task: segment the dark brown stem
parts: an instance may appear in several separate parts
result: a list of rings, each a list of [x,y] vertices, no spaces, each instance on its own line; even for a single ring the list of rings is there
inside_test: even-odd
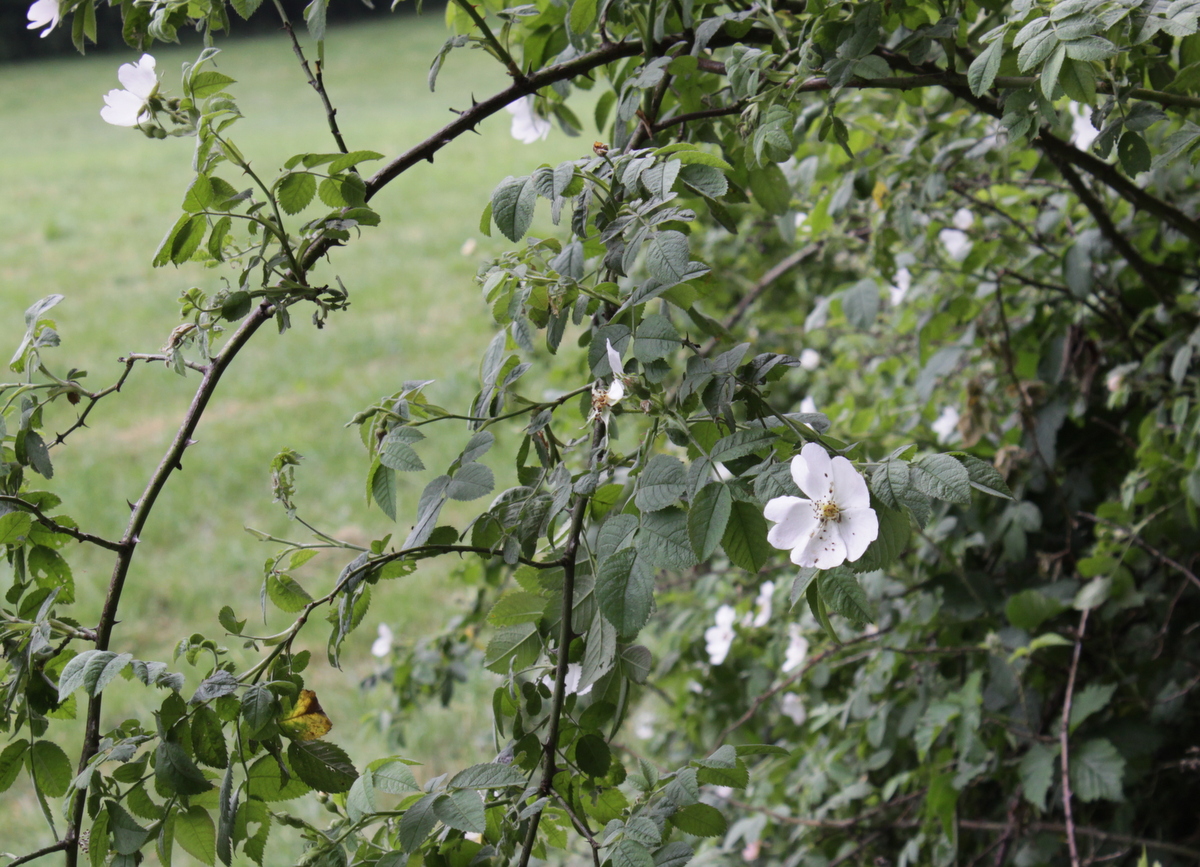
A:
[[[1074,688],[1089,611],[1085,609],[1081,614],[1063,704],[1059,735],[1061,752],[1062,798],[1065,820],[1065,830],[1072,867],[1080,867],[1079,855],[1072,809],[1072,795],[1069,776],[1069,725]]]
[[[1191,570],[1143,540],[1138,534],[1127,528],[1088,512],[1078,512],[1079,516],[1096,523],[1127,533],[1132,541],[1152,555],[1162,563],[1175,569],[1197,587],[1200,588],[1200,578]]]
[[[16,867],[16,865],[26,864],[43,857],[61,851],[67,851],[69,860],[69,853],[75,842],[72,828],[62,840],[20,857],[8,863],[7,867]]]
[[[108,650],[124,587],[139,540],[154,504],[174,470],[178,469],[183,453],[192,441],[192,436],[225,370],[258,329],[273,316],[273,307],[263,303],[245,319],[210,365],[195,394],[179,429],[132,511],[126,530],[119,543],[110,583],[96,630],[96,650]],[[82,773],[99,748],[102,695],[99,693],[89,699],[78,772]],[[67,838],[71,843],[64,847],[67,867],[75,867],[78,863],[78,830],[82,825],[87,792],[81,789],[76,793]]]
[[[591,848],[594,867],[600,867],[601,863],[599,855],[600,846],[586,824],[572,809],[568,803],[557,791],[553,791],[552,795],[566,813],[573,825],[580,834],[586,838]]]

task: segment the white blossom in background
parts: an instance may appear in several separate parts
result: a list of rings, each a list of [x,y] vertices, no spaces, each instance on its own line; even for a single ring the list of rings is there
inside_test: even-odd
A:
[[[789,718],[797,725],[802,725],[806,720],[807,715],[805,706],[802,699],[798,694],[792,693],[786,693],[781,700],[781,713]]]
[[[1081,150],[1088,150],[1100,133],[1091,122],[1091,110],[1089,106],[1072,101],[1068,107],[1068,111],[1072,118],[1072,132],[1070,140],[1073,145]]]
[[[122,64],[118,71],[118,78],[125,89],[108,91],[104,98],[106,105],[100,112],[102,119],[111,124],[124,127],[133,127],[148,119],[147,103],[156,91],[159,83],[155,70],[155,57],[144,53],[136,64]]]
[[[43,39],[56,27],[60,20],[59,0],[37,0],[29,8],[27,14],[29,22],[26,29],[34,29],[45,26],[40,35]]]
[[[799,412],[804,413],[815,413],[819,412],[814,400],[811,396],[806,396],[801,402],[799,408]]]
[[[930,426],[937,437],[939,443],[948,443],[953,439],[957,439],[957,428],[960,418],[959,410],[951,406],[946,406],[941,411],[940,415]]]
[[[789,625],[789,643],[785,651],[785,658],[780,670],[784,675],[802,666],[808,656],[809,642],[804,636],[800,624],[794,623]]]
[[[818,368],[821,362],[821,357],[819,352],[810,348],[805,348],[801,353],[799,357],[799,364],[804,370],[812,371]]]
[[[371,652],[373,656],[380,658],[387,656],[393,645],[393,641],[394,635],[391,629],[386,624],[380,623],[377,628],[377,637],[371,647]]]
[[[823,447],[815,443],[807,443],[791,463],[792,476],[797,485],[810,499],[788,496],[771,499],[764,508],[764,517],[776,524],[768,532],[768,542],[776,548],[791,550],[791,561],[798,566],[828,569],[860,558],[879,533],[878,517],[871,507],[866,481],[845,457],[839,456],[831,459]]]
[[[965,231],[974,224],[974,216],[972,212],[964,208],[958,210],[952,219],[953,228],[946,228],[941,230],[938,236],[941,243],[950,257],[956,261],[962,261],[969,253],[973,245]]]
[[[772,581],[764,582],[756,599],[756,610],[749,625],[755,628],[765,626],[770,620],[773,608],[772,604],[775,585]]]
[[[590,684],[580,692],[579,688],[582,672],[582,665],[577,663],[568,663],[566,675],[564,682],[565,695],[577,694],[582,696],[590,693],[593,685]],[[553,692],[554,686],[554,677],[552,673],[541,678],[541,683]]]
[[[530,144],[547,138],[551,128],[550,122],[534,113],[534,96],[527,96],[506,106],[506,110],[513,115],[511,127],[511,134],[513,138],[526,144]]]
[[[736,634],[733,625],[736,618],[736,613],[733,607],[728,605],[721,605],[715,614],[716,625],[705,630],[706,651],[713,666],[723,664]]]
[[[898,306],[904,299],[911,286],[911,274],[906,267],[900,267],[895,274],[894,283],[888,287],[890,303],[894,306]]]

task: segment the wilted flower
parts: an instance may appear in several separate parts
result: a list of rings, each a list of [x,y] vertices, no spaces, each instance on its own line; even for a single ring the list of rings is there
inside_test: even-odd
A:
[[[159,82],[155,70],[155,57],[144,53],[137,64],[122,64],[118,71],[118,77],[125,90],[111,90],[104,98],[106,105],[100,112],[102,119],[111,124],[126,127],[133,127],[148,119],[147,103],[157,90]]]
[[[735,636],[733,625],[736,618],[736,613],[733,607],[728,605],[721,605],[716,612],[716,625],[705,630],[706,649],[712,665],[719,665],[724,662]]]
[[[931,428],[937,436],[939,443],[946,443],[955,437],[960,419],[960,414],[957,409],[951,406],[947,406],[942,409],[938,418],[931,424]]]
[[[780,671],[786,674],[800,667],[805,661],[809,648],[809,643],[802,633],[800,624],[789,624],[789,643],[785,651],[785,658]]]
[[[34,29],[45,26],[40,35],[44,39],[60,21],[59,0],[37,0],[28,9],[27,16],[29,22],[26,29]]]
[[[812,499],[787,496],[770,499],[764,510],[764,517],[777,524],[768,531],[768,541],[776,548],[791,549],[791,561],[799,566],[829,569],[860,558],[878,534],[878,518],[871,506],[866,481],[842,455],[831,459],[822,446],[809,442],[791,462],[792,476],[799,489]]]
[[[617,404],[624,397],[626,381],[630,378],[624,375],[623,365],[620,355],[612,345],[610,340],[606,340],[606,351],[612,374],[612,381],[606,389],[598,384],[593,389],[592,402],[593,408],[589,418],[589,422],[597,418],[607,418],[609,409]]]
[[[552,126],[549,121],[538,116],[533,110],[534,100],[533,96],[527,96],[506,106],[506,110],[513,115],[511,127],[511,134],[513,138],[527,144],[546,139]]]
[[[805,348],[801,353],[799,357],[799,363],[802,368],[809,371],[813,371],[820,365],[821,357],[819,352],[810,348]]]
[[[393,641],[393,632],[386,624],[380,623],[377,628],[377,637],[371,647],[371,652],[373,656],[381,658],[387,656],[392,647]]]

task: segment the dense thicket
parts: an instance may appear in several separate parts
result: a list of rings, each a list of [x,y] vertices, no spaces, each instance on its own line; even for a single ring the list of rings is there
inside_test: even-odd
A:
[[[230,284],[193,290],[166,360],[204,371],[195,404],[119,540],[98,539],[53,516],[57,498],[29,487],[51,469],[40,433],[42,400],[102,398],[63,377],[7,415],[8,471],[0,530],[17,577],[7,597],[7,726],[23,736],[0,755],[5,780],[27,765],[47,795],[66,795],[69,830],[48,848],[76,863],[79,832],[89,828],[91,863],[132,863],[144,847],[274,863],[272,825],[300,827],[309,864],[528,864],[532,858],[637,867],[694,863],[1085,864],[1196,861],[1200,644],[1198,410],[1194,358],[1200,339],[1196,158],[1200,151],[1200,5],[1195,0],[839,3],[549,0],[511,9],[460,2],[449,8],[451,34],[430,75],[468,44],[492,53],[513,82],[368,176],[380,153],[347,150],[329,110],[333,148],[317,143],[270,176],[234,145],[237,83],[197,62],[179,88],[134,97],[130,117],[153,135],[196,135],[195,179],[155,262],[223,262]],[[480,354],[480,391],[470,407],[439,408],[399,371],[394,394],[359,414],[371,498],[402,527],[350,560],[334,584],[310,594],[291,575],[312,549],[289,543],[265,568],[263,596],[298,620],[277,636],[254,636],[240,612],[222,612],[221,631],[261,645],[262,662],[239,671],[211,638],[184,638],[182,654],[204,677],[197,689],[166,665],[118,655],[114,627],[137,536],[224,371],[263,325],[303,312],[335,326],[347,296],[330,269],[378,219],[369,202],[487,116],[515,103],[518,132],[536,141],[548,117],[570,131],[601,129],[592,156],[499,179],[481,223],[515,245],[478,274],[498,330]],[[314,620],[328,624],[331,663],[375,594],[438,554],[472,555],[462,577],[478,585],[478,604],[438,636],[393,653],[392,683],[401,715],[450,694],[465,665],[482,664],[502,677],[492,701],[499,759],[418,785],[404,760],[390,756],[356,769],[333,742],[291,642]],[[95,628],[68,619],[56,546],[72,537],[114,550],[113,590]],[[396,516],[396,473],[425,472],[420,444],[432,426],[464,443],[459,459],[426,482],[417,514]],[[101,714],[102,691],[125,669],[166,694],[156,718],[114,725]],[[168,37],[177,20],[200,14],[218,42],[224,2],[125,4],[129,27]],[[89,732],[74,780],[46,731],[82,690]],[[39,346],[54,340],[47,304],[32,310],[18,370],[38,370]],[[333,793],[327,827],[289,815],[281,802],[311,789]],[[276,459],[276,496],[295,515],[294,454]],[[469,524],[442,524],[447,500],[482,503]],[[323,41],[326,0],[305,8],[310,39]],[[516,467],[517,484],[495,494],[494,459]],[[492,451],[499,426],[519,432],[515,454]],[[544,238],[527,235],[540,207],[557,227]],[[598,96],[586,121],[572,107],[579,88]],[[270,3],[230,0],[235,13],[273,14]]]

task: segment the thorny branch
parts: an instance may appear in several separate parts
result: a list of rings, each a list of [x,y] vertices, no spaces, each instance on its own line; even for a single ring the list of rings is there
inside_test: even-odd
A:
[[[1069,770],[1069,726],[1075,681],[1090,608],[1081,613],[1063,704],[1059,736],[1061,749],[1062,797],[1065,819],[1065,829],[1072,867],[1080,867],[1075,828],[1072,810],[1072,795]]]

